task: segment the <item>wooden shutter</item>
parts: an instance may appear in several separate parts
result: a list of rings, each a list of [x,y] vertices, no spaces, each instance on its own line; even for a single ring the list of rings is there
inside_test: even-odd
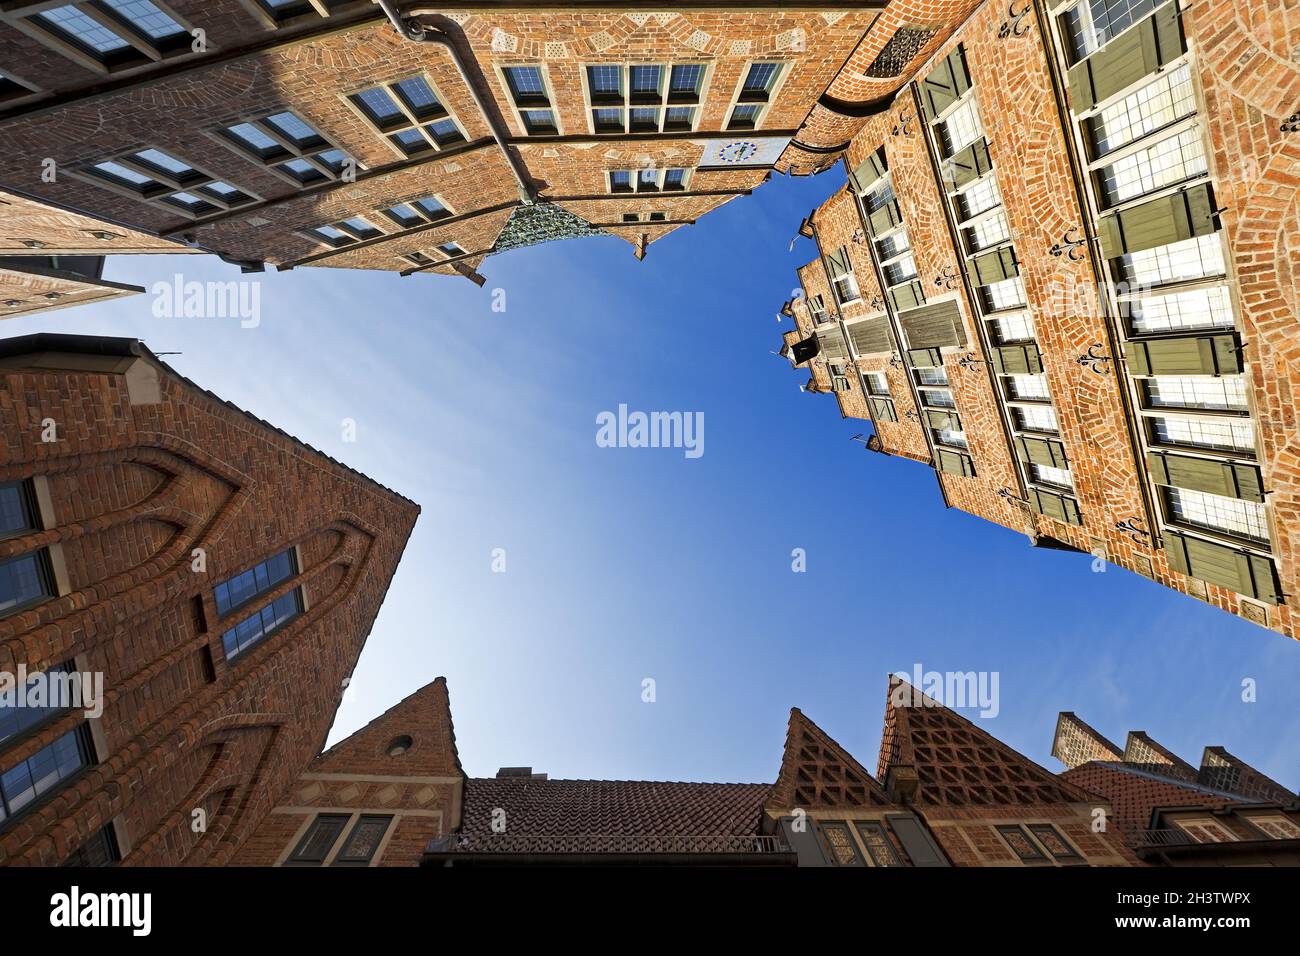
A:
[[[942,368],[942,357],[939,348],[929,349],[911,349],[906,352],[906,360],[909,366],[915,368]]]
[[[779,821],[779,827],[786,844],[795,852],[798,867],[825,867],[831,865],[826,859],[816,832],[816,821],[804,815],[802,826],[795,827],[795,817],[782,817]]]
[[[1023,436],[1015,436],[1015,444],[1019,456],[1022,460],[1033,464],[1059,468],[1069,467],[1063,444],[1059,440],[1038,438]]]
[[[844,338],[837,326],[822,326],[815,334],[821,345],[821,355],[830,359],[848,359],[848,351]]]
[[[938,447],[937,452],[936,467],[942,472],[967,477],[975,476],[975,469],[970,455]]]
[[[1271,604],[1278,604],[1280,596],[1273,564],[1269,559],[1237,548],[1173,532],[1166,532],[1165,547],[1170,566],[1173,570]]]
[[[865,159],[850,175],[850,182],[855,191],[860,194],[865,193],[887,170],[883,146]]]
[[[826,258],[827,266],[830,273],[833,278],[849,272],[848,255],[847,247],[842,246],[827,253]]]
[[[955,431],[962,431],[959,416],[953,411],[929,408],[925,410],[925,416],[929,427],[938,430],[948,429]]]
[[[950,185],[950,189],[959,189],[988,172],[992,167],[988,152],[987,141],[981,138],[952,157],[949,161],[945,173]]]
[[[915,867],[946,867],[950,865],[943,853],[920,822],[913,816],[901,814],[893,814],[886,817],[891,829],[898,838]]]
[[[892,422],[898,421],[896,409],[893,401],[888,398],[869,396],[869,405],[872,418],[877,421]]]
[[[966,345],[966,335],[957,301],[949,300],[900,313],[899,318],[909,346],[915,348],[962,346]]]
[[[922,105],[928,121],[933,121],[964,94],[972,86],[965,64],[962,47],[958,46],[920,84]]]
[[[1152,451],[1148,456],[1148,466],[1155,481],[1159,484],[1189,489],[1256,502],[1264,502],[1260,470],[1255,465]]]
[[[970,262],[973,283],[977,286],[986,286],[1019,276],[1019,271],[1014,250],[1010,247],[1004,247],[980,256]]]
[[[894,200],[869,215],[868,220],[873,236],[878,236],[890,230],[901,222],[901,214],[896,200]]]
[[[887,316],[879,316],[849,325],[849,334],[855,351],[860,355],[869,355],[892,351],[892,334]]]
[[[1002,374],[1039,374],[1043,370],[1040,353],[1036,344],[1030,344],[1004,346],[993,349],[993,359],[996,370]]]
[[[1099,225],[1103,256],[1109,259],[1217,232],[1213,194],[1209,184],[1202,184],[1168,196],[1164,196],[1122,211],[1102,220]]]
[[[1077,113],[1086,112],[1182,55],[1184,45],[1177,3],[1168,3],[1140,24],[1115,38],[1069,71],[1069,85],[1072,109]]]
[[[1031,503],[1037,513],[1071,525],[1081,525],[1081,520],[1077,502],[1074,498],[1034,488],[1030,490]]]
[[[896,310],[900,311],[914,308],[925,303],[923,288],[919,281],[913,281],[890,289],[889,294],[894,304]]]
[[[1237,373],[1241,371],[1238,341],[1234,333],[1210,336],[1158,339],[1128,342],[1124,347],[1130,373],[1134,375],[1217,375]]]

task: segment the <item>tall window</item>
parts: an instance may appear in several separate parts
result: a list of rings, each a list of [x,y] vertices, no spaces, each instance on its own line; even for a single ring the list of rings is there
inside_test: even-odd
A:
[[[244,653],[282,628],[303,612],[302,588],[300,587],[283,595],[226,631],[223,635],[223,644],[227,660],[231,660]]]
[[[61,865],[65,867],[99,867],[110,866],[121,860],[120,850],[113,825],[110,823],[100,828],[90,839],[71,854]]]
[[[34,801],[57,788],[83,768],[91,765],[96,761],[87,723],[83,722],[28,758],[6,768],[0,775],[0,823],[9,820],[29,807]]]
[[[585,70],[587,90],[592,112],[592,130],[597,133],[690,131],[695,128],[705,74],[705,65],[697,63],[673,64],[604,64],[588,65]]]
[[[215,585],[214,592],[215,600],[219,614],[223,616],[246,604],[260,595],[274,589],[277,585],[298,573],[296,549],[290,548],[254,566]]]
[[[776,88],[784,70],[784,64],[777,62],[754,62],[747,65],[735,101],[731,107],[726,126],[730,130],[754,129],[759,126],[774,97]]]
[[[501,73],[520,122],[525,131],[531,135],[548,135],[560,132],[543,66],[503,66]]]

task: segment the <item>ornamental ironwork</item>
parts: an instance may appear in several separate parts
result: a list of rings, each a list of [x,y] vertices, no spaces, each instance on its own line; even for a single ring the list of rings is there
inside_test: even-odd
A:
[[[1002,22],[998,31],[998,39],[1006,39],[1014,37],[1021,37],[1027,34],[1032,27],[1027,18],[1032,9],[1032,0],[1013,0],[1008,9],[1008,19]]]
[[[1098,342],[1090,345],[1086,354],[1078,357],[1075,362],[1083,367],[1089,368],[1094,373],[1104,376],[1110,373],[1110,362],[1114,359],[1109,355],[1102,353],[1103,346]]]

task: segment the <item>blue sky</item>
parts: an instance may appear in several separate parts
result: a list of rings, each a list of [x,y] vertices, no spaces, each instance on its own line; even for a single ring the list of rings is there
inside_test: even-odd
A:
[[[1121,745],[1128,729],[1143,729],[1195,765],[1205,745],[1221,745],[1295,790],[1300,785],[1300,645],[1116,568],[1093,574],[1089,557],[1031,549],[1024,537],[944,506],[927,467],[870,453],[849,438],[869,426],[840,418],[832,397],[801,394],[802,375],[770,353],[781,345],[776,312],[795,284],[795,268],[815,254],[807,239],[786,250],[800,219],[840,184],[838,171],[812,180],[778,179],[656,244],[641,263],[622,240],[602,238],[556,243],[490,258],[482,290],[463,279],[309,268],[261,275],[261,326],[244,329],[233,319],[155,319],[150,296],[5,322],[8,335],[52,331],[136,336],[197,382],[419,502],[424,508],[329,740],[335,742],[439,674],[448,679],[461,759],[473,776],[523,764],[556,777],[771,782],[779,766],[789,708],[796,705],[874,770],[890,670],[999,671],[1000,714],[979,724],[1047,768],[1056,712],[1071,709]],[[596,416],[622,403],[634,410],[704,412],[705,454],[691,461],[678,449],[598,448]],[[147,286],[182,270],[186,279],[238,279],[238,271],[210,257],[118,257],[105,278]],[[806,549],[807,572],[791,572],[793,548]],[[1258,702],[1240,700],[1245,678],[1257,680]],[[496,548],[506,549],[506,573],[491,571]],[[342,440],[346,417],[358,423],[355,443]],[[645,678],[655,680],[656,702],[641,701]],[[493,312],[493,289],[505,290],[505,312]]]

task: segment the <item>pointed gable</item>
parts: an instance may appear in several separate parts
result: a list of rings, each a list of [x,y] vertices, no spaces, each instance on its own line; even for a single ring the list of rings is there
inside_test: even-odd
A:
[[[912,802],[927,805],[966,806],[1084,802],[1092,799],[1089,794],[1030,760],[898,677],[890,678],[884,733],[878,775],[888,788],[891,775],[915,773],[917,783]]]
[[[313,773],[337,773],[382,774],[398,776],[463,776],[457,751],[445,678],[438,677],[317,757],[307,770]]]
[[[1130,731],[1127,737],[1123,759],[1125,763],[1137,766],[1150,772],[1191,782],[1196,782],[1198,778],[1198,771],[1184,760],[1160,744],[1143,731]]]
[[[890,802],[882,789],[866,769],[834,740],[797,708],[792,708],[782,763],[766,807],[775,810],[797,807],[806,809],[888,806]]]

